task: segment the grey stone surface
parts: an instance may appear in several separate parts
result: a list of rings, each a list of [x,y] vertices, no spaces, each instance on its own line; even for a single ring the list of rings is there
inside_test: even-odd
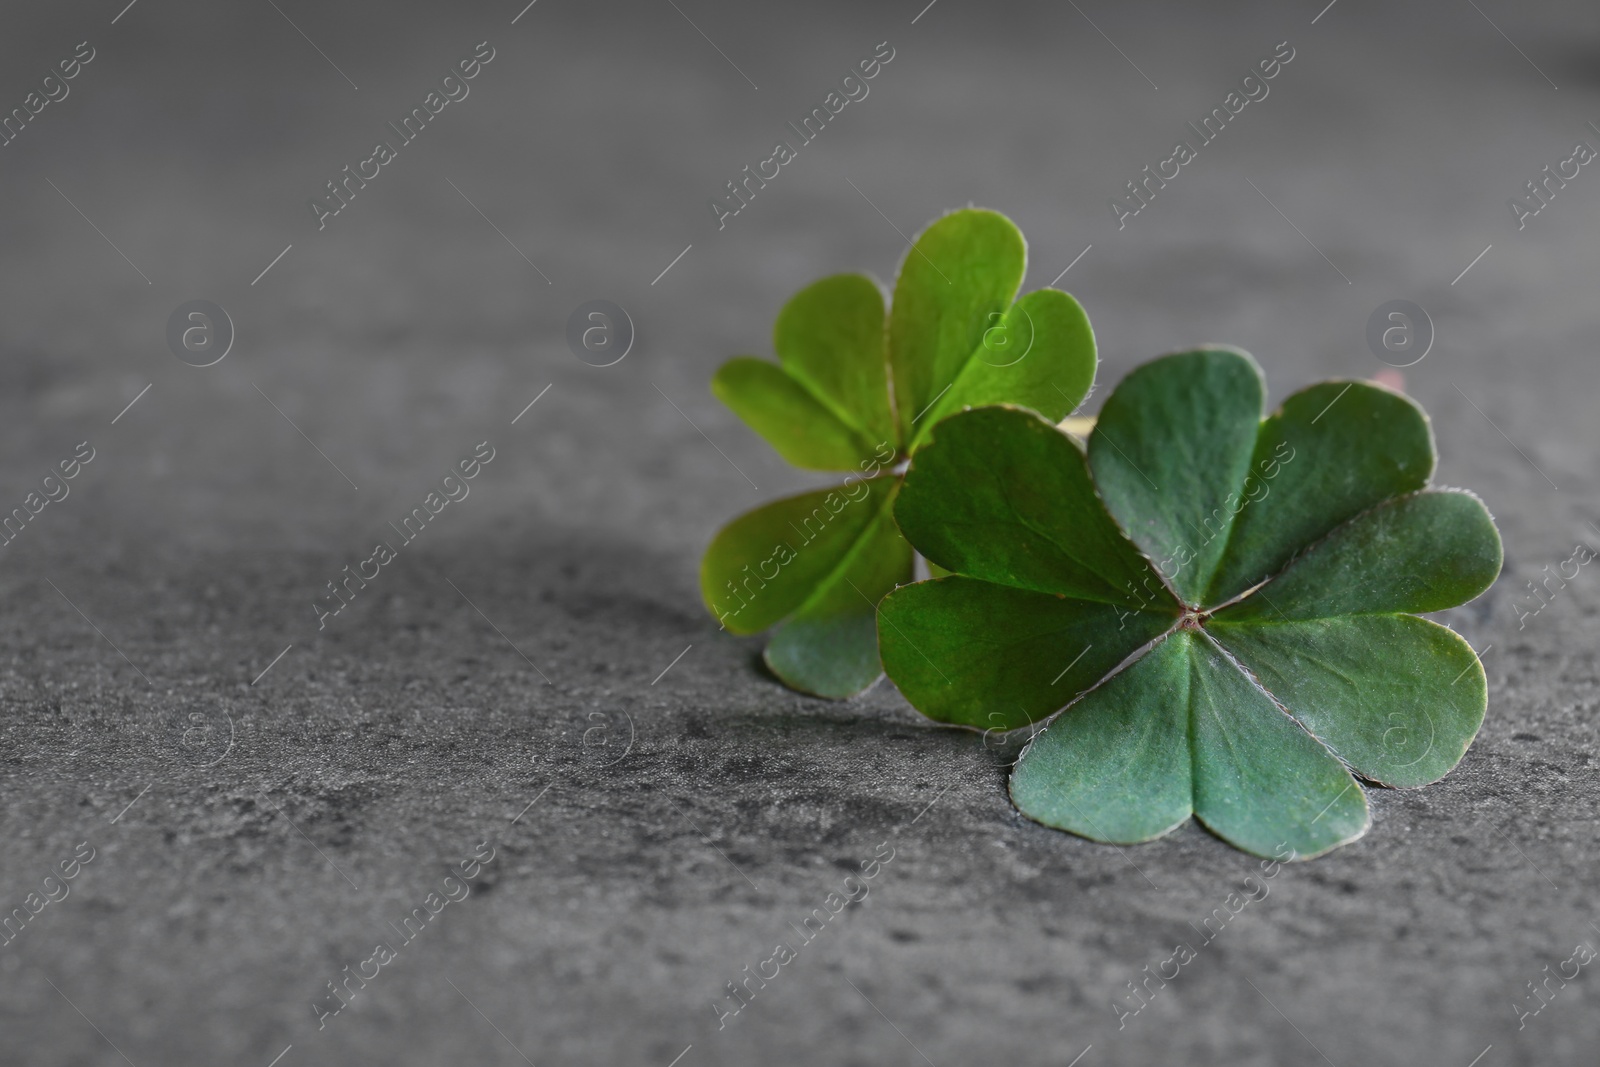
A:
[[[963,1064],[1115,1064],[1592,1064],[1600,1028],[1588,969],[1520,1030],[1514,1005],[1595,931],[1596,578],[1587,570],[1519,629],[1526,582],[1595,533],[1596,174],[1587,166],[1520,232],[1505,202],[1600,122],[1600,12],[1587,4],[1241,5],[893,5],[535,4],[404,5],[117,3],[11,5],[0,47],[6,109],[86,38],[96,57],[0,156],[6,295],[0,326],[0,502],[10,508],[84,439],[96,459],[0,556],[0,910],[15,908],[84,840],[95,859],[0,952],[0,1062],[35,1065],[342,1064]],[[1360,843],[1283,871],[1122,1031],[1111,1006],[1258,867],[1194,825],[1140,848],[1110,848],[1027,823],[1006,802],[1007,752],[926,724],[886,685],[838,705],[789,694],[760,669],[759,642],[720,635],[697,603],[697,556],[726,517],[807,484],[707,395],[709,373],[729,354],[761,353],[780,302],[814,276],[850,268],[892,278],[907,232],[968,201],[1006,210],[1031,238],[1030,287],[1060,280],[1086,304],[1102,341],[1102,389],[1147,357],[1201,341],[1253,350],[1278,397],[1312,379],[1380,370],[1362,338],[1372,308],[1402,297],[1429,309],[1439,340],[1406,381],[1436,420],[1443,482],[1480,491],[1506,535],[1508,570],[1493,594],[1450,618],[1487,657],[1491,711],[1457,771],[1430,789],[1372,792],[1375,827]],[[896,52],[870,89],[720,233],[705,202],[884,39]],[[319,233],[305,203],[485,38],[497,51],[470,88]],[[1106,203],[1285,39],[1296,57],[1224,133],[1119,232]],[[311,602],[484,439],[495,461],[350,607],[319,633]],[[723,1030],[712,1004],[885,841],[894,860]],[[495,857],[325,1029],[312,1006],[485,840]],[[566,315],[596,297],[627,307],[640,335],[627,360],[598,370],[565,350]],[[198,297],[227,307],[239,337],[223,363],[196,370],[165,350],[167,313]]]

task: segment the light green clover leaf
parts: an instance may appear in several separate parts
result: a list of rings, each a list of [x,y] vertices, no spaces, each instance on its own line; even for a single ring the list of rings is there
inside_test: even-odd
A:
[[[903,261],[889,309],[876,281],[860,273],[825,277],[797,293],[778,314],[773,343],[778,363],[744,356],[725,363],[713,380],[712,391],[792,464],[809,469],[851,472],[841,485],[773,502],[734,520],[717,534],[701,563],[701,592],[707,605],[731,633],[752,634],[777,626],[764,654],[767,664],[786,685],[821,696],[843,698],[864,690],[880,676],[875,613],[880,597],[912,577],[913,553],[892,519],[901,480],[899,465],[926,439],[938,419],[969,407],[998,403],[1025,405],[1054,421],[1074,410],[1090,389],[1096,364],[1093,334],[1084,311],[1070,295],[1047,287],[1016,298],[1026,267],[1026,242],[1012,222],[992,210],[966,209],[948,214],[922,231]]]

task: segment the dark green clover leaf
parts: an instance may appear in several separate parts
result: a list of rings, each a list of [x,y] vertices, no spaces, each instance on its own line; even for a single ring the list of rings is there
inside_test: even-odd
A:
[[[712,382],[713,392],[790,462],[807,469],[851,472],[841,485],[774,502],[734,520],[715,537],[701,565],[701,589],[708,608],[735,634],[753,634],[778,626],[764,654],[769,667],[790,687],[837,699],[863,691],[880,676],[875,611],[881,596],[912,578],[913,552],[895,525],[892,508],[902,481],[896,467],[920,445],[940,417],[969,407],[999,403],[1022,404],[1055,421],[1071,412],[1090,390],[1096,363],[1093,334],[1082,308],[1070,295],[1047,287],[1015,298],[1026,269],[1026,242],[1011,221],[993,211],[970,209],[947,214],[921,233],[904,260],[888,311],[879,284],[863,274],[824,277],[795,295],[778,315],[773,343],[778,363],[742,356],[723,365]]]
[[[882,600],[878,622],[882,662],[909,701],[932,719],[987,730],[1009,730],[1057,716],[1030,741],[1012,774],[1010,792],[1019,810],[1039,822],[1101,841],[1131,843],[1154,839],[1195,816],[1221,838],[1258,855],[1313,856],[1361,836],[1370,822],[1361,780],[1414,787],[1438,780],[1461,760],[1487,709],[1485,673],[1471,647],[1451,630],[1417,616],[1465,603],[1492,585],[1503,560],[1499,536],[1485,507],[1469,492],[1429,487],[1436,457],[1427,417],[1410,399],[1366,382],[1330,382],[1303,389],[1263,421],[1263,380],[1253,360],[1235,349],[1204,349],[1161,358],[1134,371],[1107,400],[1086,447],[1027,411],[993,406],[949,417],[915,457],[895,505],[895,518],[911,545],[951,575],[902,587]]]

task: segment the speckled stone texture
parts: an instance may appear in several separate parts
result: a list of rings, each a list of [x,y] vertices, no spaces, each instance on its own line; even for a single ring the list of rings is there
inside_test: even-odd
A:
[[[1591,1064],[1600,1034],[1593,969],[1517,1009],[1595,930],[1596,575],[1587,567],[1534,616],[1526,583],[1600,537],[1595,472],[1600,174],[1584,166],[1520,232],[1506,200],[1599,133],[1600,11],[1585,3],[1257,4],[830,4],[642,3],[276,4],[24,4],[3,14],[0,105],[14,107],[85,38],[96,56],[1,154],[0,503],[9,509],[85,439],[96,458],[0,555],[0,909],[19,907],[86,841],[94,858],[0,950],[0,1063],[66,1065],[797,1064],[1221,1064]],[[1200,342],[1235,343],[1258,356],[1275,399],[1316,378],[1377,373],[1363,334],[1372,309],[1401,297],[1429,310],[1438,340],[1405,381],[1435,419],[1443,483],[1478,490],[1498,518],[1509,560],[1499,587],[1449,618],[1486,655],[1491,707],[1479,739],[1452,775],[1430,789],[1372,792],[1372,832],[1321,860],[1287,867],[1207,944],[1196,929],[1259,865],[1196,827],[1123,850],[1041,828],[1014,812],[1003,789],[1015,748],[928,726],[886,683],[846,704],[789,694],[761,669],[758,642],[720,634],[697,601],[698,553],[727,517],[820,479],[792,470],[708,396],[709,374],[728,355],[763,353],[781,301],[815,276],[855,268],[892,279],[907,234],[968,201],[1007,211],[1030,238],[1029,288],[1060,279],[1088,308],[1102,345],[1101,391],[1147,357]],[[706,204],[883,40],[895,57],[848,108],[720,232]],[[484,39],[495,57],[320,233],[306,204]],[[1296,53],[1270,86],[1119,232],[1108,203],[1285,40]],[[484,440],[496,457],[435,521],[319,632],[313,601]],[[596,297],[625,306],[639,334],[625,361],[602,370],[576,360],[562,339],[570,311]],[[228,358],[198,370],[167,352],[167,315],[197,297],[224,305],[238,330]],[[804,942],[795,927],[883,845],[869,893]],[[1115,1004],[1182,941],[1197,956],[1119,1031]],[[717,1002],[782,941],[798,955],[720,1030]],[[363,968],[381,942],[395,954],[337,1015],[327,985]]]

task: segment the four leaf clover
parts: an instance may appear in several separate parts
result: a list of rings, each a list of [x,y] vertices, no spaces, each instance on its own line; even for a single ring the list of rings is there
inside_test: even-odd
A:
[[[704,601],[730,632],[751,635],[778,626],[764,653],[767,664],[789,687],[839,699],[860,692],[880,677],[875,612],[880,597],[913,577],[913,553],[894,523],[893,508],[902,483],[899,468],[945,414],[999,402],[1024,405],[1055,421],[1078,407],[1092,383],[1096,362],[1093,334],[1084,311],[1069,294],[1045,287],[1015,299],[1027,266],[1023,235],[1002,214],[969,208],[946,215],[922,232],[904,258],[889,308],[877,282],[861,273],[827,276],[799,292],[782,308],[773,334],[778,363],[743,356],[724,364],[713,380],[712,391],[794,465],[808,469],[851,472],[840,485],[773,502],[734,520],[716,535],[701,564]]]
[[[1024,815],[1099,841],[1130,843],[1154,839],[1195,816],[1213,832],[1245,851],[1269,857],[1285,844],[1306,858],[1361,837],[1370,823],[1361,779],[1399,787],[1437,781],[1460,761],[1486,713],[1486,680],[1474,650],[1450,629],[1417,616],[1467,602],[1493,584],[1503,561],[1499,537],[1487,509],[1469,492],[1430,487],[1436,452],[1426,414],[1408,398],[1364,382],[1326,382],[1299,391],[1263,420],[1264,380],[1249,355],[1212,347],[1161,358],[1130,373],[1107,401],[1085,447],[1031,412],[1003,406],[971,410],[942,421],[912,461],[893,513],[911,546],[952,575],[901,587],[881,601],[881,661],[908,700],[932,719],[987,730],[1018,728],[1056,716],[1026,747],[1011,776],[1010,795]]]

